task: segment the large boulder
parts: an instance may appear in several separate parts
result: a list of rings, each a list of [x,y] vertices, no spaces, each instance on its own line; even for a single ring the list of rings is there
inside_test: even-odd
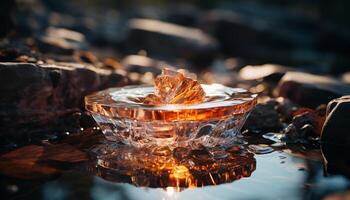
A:
[[[327,116],[322,130],[321,139],[322,142],[327,144],[346,145],[350,145],[350,134],[349,130],[350,118],[350,96],[344,96],[340,98],[335,99],[328,104],[327,109]]]
[[[124,40],[126,50],[132,53],[136,53],[141,50],[145,50],[151,57],[160,57],[169,59],[180,58],[185,58],[197,63],[206,63],[212,60],[218,50],[218,44],[214,39],[200,30],[195,28],[190,28],[156,20],[144,19],[133,19],[128,22],[129,29],[125,41]]]
[[[97,90],[112,86],[123,86],[129,81],[122,75],[110,70],[106,70],[98,69],[92,66],[73,63],[41,64],[17,63],[0,63],[0,100],[0,132],[7,133],[14,129],[17,132],[21,132],[21,129],[30,129],[34,127],[44,127],[59,118],[77,111],[84,106],[83,99],[85,95]]]
[[[333,78],[324,76],[316,75],[300,72],[287,72],[282,78],[279,83],[279,96],[285,97],[290,99],[295,102],[303,106],[315,108],[321,104],[326,104],[333,99],[340,97],[344,95],[350,94],[350,86],[347,85]]]

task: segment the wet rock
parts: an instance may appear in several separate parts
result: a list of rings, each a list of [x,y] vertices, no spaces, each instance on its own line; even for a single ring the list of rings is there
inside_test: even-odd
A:
[[[302,128],[298,129],[293,123],[291,123],[282,131],[283,137],[282,135],[281,141],[283,141],[289,144],[303,143],[304,144],[310,144],[315,141],[316,143],[317,145],[318,143],[318,137],[314,136],[318,134],[314,127],[313,126],[309,124],[305,124]]]
[[[315,140],[319,138],[324,121],[324,117],[323,116],[319,116],[316,110],[314,110],[306,108],[301,108],[294,112],[293,113],[294,118],[293,116],[292,122],[281,132],[285,135],[282,139],[282,140],[287,142],[288,143],[306,143],[312,140]]]
[[[124,42],[128,52],[135,53],[141,50],[145,50],[151,57],[160,57],[169,59],[180,58],[188,59],[194,62],[206,64],[212,60],[218,49],[218,44],[214,39],[200,30],[199,29],[191,28],[155,20],[143,19],[134,19],[129,21],[129,29],[125,42]]]
[[[297,128],[296,128],[294,124],[290,124],[282,131],[283,137],[282,136],[281,141],[284,141],[288,143],[300,143],[298,142],[304,143],[305,141],[305,135],[299,133]]]
[[[312,126],[314,130],[314,134],[309,136],[313,136],[316,137],[320,136],[322,127],[325,120],[325,118],[324,117],[319,115],[316,110],[314,110],[306,108],[301,108],[294,112],[293,111],[293,116],[294,116],[292,120],[292,124],[294,124],[297,129],[303,129],[303,126],[305,129],[305,125],[310,125]]]
[[[125,85],[128,81],[125,76],[116,73],[110,70],[102,70],[89,65],[85,65],[70,63],[43,64],[41,65],[36,64],[12,63],[0,63],[0,93],[5,95],[0,95],[0,115],[1,133],[6,134],[14,131],[18,133],[25,130],[32,130],[45,127],[60,117],[72,114],[81,108],[84,96],[94,91],[108,87]]]
[[[350,96],[344,96],[340,98],[335,99],[328,104],[327,111],[327,116],[322,130],[321,141],[327,144],[346,145],[350,144],[349,128],[350,118]]]
[[[78,32],[62,28],[59,28],[49,27],[44,35],[40,36],[38,40],[37,40],[39,48],[40,51],[46,53],[54,53],[58,54],[69,55],[73,54],[74,50],[83,50],[87,48],[87,44],[85,40],[85,36],[82,34]]]
[[[242,130],[246,129],[250,130],[249,131],[262,133],[263,132],[277,131],[281,129],[282,125],[280,120],[279,113],[275,110],[276,104],[273,102],[268,102],[261,104],[257,104],[257,105],[251,112],[244,125]]]
[[[278,92],[280,96],[287,98],[303,106],[315,108],[321,104],[327,103],[333,99],[350,93],[350,86],[346,85],[335,79],[328,77],[299,72],[289,72],[283,76],[279,83]]]
[[[293,116],[293,112],[298,108],[298,105],[297,105],[288,99],[281,97],[279,97],[275,99],[278,103],[277,107],[277,111],[281,116],[282,120],[287,121],[291,120]]]
[[[296,71],[297,69],[280,65],[272,64],[267,64],[263,65],[259,65],[255,66],[250,65],[246,66],[240,70],[240,75],[243,79],[247,80],[251,80],[262,79],[269,81],[277,82],[281,79],[284,74],[290,71]]]

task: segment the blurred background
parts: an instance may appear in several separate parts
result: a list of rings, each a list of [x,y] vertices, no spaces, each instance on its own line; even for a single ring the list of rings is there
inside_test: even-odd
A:
[[[1,34],[13,37],[32,37],[39,46],[38,50],[45,54],[50,53],[69,53],[68,49],[92,51],[94,54],[114,57],[121,62],[126,55],[145,55],[151,58],[184,68],[188,66],[192,70],[204,70],[212,68],[218,68],[222,65],[229,70],[237,69],[248,64],[257,64],[273,63],[305,69],[314,73],[339,75],[349,70],[350,58],[348,54],[350,47],[350,39],[349,34],[350,18],[348,10],[350,2],[346,0],[298,0],[294,1],[256,0],[243,1],[239,0],[226,1],[202,0],[177,1],[157,0],[118,0],[75,0],[71,1],[39,0],[2,0],[1,11],[2,18]]]

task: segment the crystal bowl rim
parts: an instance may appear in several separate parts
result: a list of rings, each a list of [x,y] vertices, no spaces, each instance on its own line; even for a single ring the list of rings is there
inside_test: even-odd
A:
[[[244,89],[227,87],[216,83],[216,87],[218,84],[225,93],[227,88],[232,91],[231,95],[235,92],[244,94],[244,93],[248,92],[248,97],[244,96],[240,98],[239,97],[232,99],[219,99],[219,101],[207,102],[187,106],[185,105],[181,105],[177,107],[173,105],[157,106],[144,105],[135,103],[134,104],[126,102],[116,102],[110,94],[114,91],[129,88],[138,88],[151,87],[149,86],[141,85],[109,88],[92,94],[85,97],[85,108],[92,114],[97,114],[112,119],[116,118],[141,121],[165,121],[169,122],[182,121],[206,121],[227,119],[250,112],[254,108],[257,103],[257,98],[258,94],[252,93]],[[202,104],[211,105],[206,107],[193,107],[193,105],[201,106]],[[227,103],[225,104],[220,104],[220,101]],[[205,87],[210,85],[201,84]],[[211,89],[215,88],[215,84],[211,84],[214,85]]]
[[[130,88],[145,87],[151,87],[151,85],[141,84],[143,85],[131,85],[120,87],[113,87],[98,91],[91,94],[85,96],[84,99],[85,107],[88,111],[96,113],[96,112],[90,109],[89,110],[87,105],[96,104],[96,103],[103,106],[114,108],[118,108],[122,107],[129,108],[141,108],[145,110],[157,110],[161,111],[182,110],[203,110],[213,108],[220,108],[236,106],[242,105],[246,103],[246,102],[239,103],[232,105],[226,105],[220,106],[220,105],[204,107],[200,108],[192,107],[197,105],[201,105],[208,102],[206,102],[197,104],[186,105],[180,104],[168,104],[159,106],[149,105],[135,104],[121,103],[113,102],[109,103],[105,103],[97,102],[90,99],[96,96],[100,93],[120,89]],[[247,100],[247,102],[257,101],[258,94],[254,93],[251,93],[251,100]],[[247,91],[246,89],[240,88],[235,88],[222,85],[227,88],[232,89],[241,89],[245,91]],[[202,85],[206,86],[215,85],[215,84],[201,84]],[[217,85],[221,85],[222,84],[216,84]]]

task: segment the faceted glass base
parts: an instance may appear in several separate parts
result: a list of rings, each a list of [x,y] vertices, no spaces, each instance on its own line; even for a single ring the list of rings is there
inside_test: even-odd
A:
[[[125,144],[129,144],[138,147],[150,147],[169,146],[170,148],[191,146],[196,147],[202,145],[206,147],[213,147],[218,146],[227,147],[232,145],[237,139],[237,135],[242,127],[249,113],[246,113],[223,120],[201,121],[177,121],[173,122],[161,121],[139,121],[120,118],[110,118],[94,113],[93,116],[96,121],[99,125],[106,138],[111,141],[119,141]]]

